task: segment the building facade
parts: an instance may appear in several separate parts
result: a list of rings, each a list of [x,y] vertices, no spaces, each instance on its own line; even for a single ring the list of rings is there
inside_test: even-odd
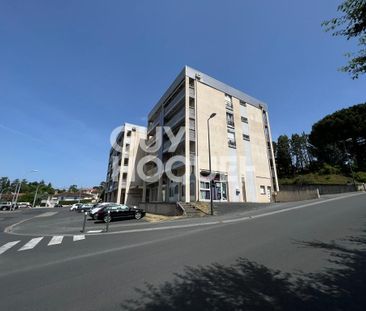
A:
[[[136,172],[136,168],[137,164],[144,155],[144,152],[141,148],[142,143],[146,141],[146,127],[125,123],[119,130],[113,145],[110,149],[105,192],[104,197],[104,201],[109,202],[115,202],[125,204],[137,205],[142,200],[143,192],[143,182]]]
[[[147,154],[153,159],[144,166],[147,177],[144,181],[142,202],[180,202],[210,201],[210,180],[212,180],[213,200],[227,202],[270,202],[272,191],[278,191],[278,185],[267,106],[262,102],[207,75],[192,68],[186,66],[177,77],[148,115],[147,142]],[[210,126],[212,171],[211,176],[209,170],[208,139],[208,126]],[[213,113],[217,114],[212,119],[208,120]],[[172,141],[173,135],[180,139]],[[172,175],[177,177],[172,180]]]

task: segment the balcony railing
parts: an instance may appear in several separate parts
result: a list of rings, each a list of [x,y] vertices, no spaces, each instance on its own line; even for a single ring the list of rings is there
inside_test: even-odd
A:
[[[229,120],[227,120],[227,125],[233,127],[235,126],[234,122]]]
[[[194,119],[195,117],[195,109],[190,107],[189,110],[189,117]]]
[[[190,129],[189,132],[189,140],[191,141],[195,141],[196,140],[195,137],[195,130]]]
[[[165,122],[165,126],[167,126],[173,128],[177,123],[183,119],[184,119],[185,115],[185,109],[182,109],[181,111],[172,118],[166,123]]]
[[[229,110],[233,110],[233,104],[230,102],[226,102],[226,108]]]
[[[183,98],[184,100],[185,94],[185,89],[183,88],[171,101],[166,107],[165,105],[164,114],[166,115],[170,113],[172,109],[173,109],[177,106],[176,105],[180,103]]]
[[[230,140],[228,140],[228,146],[232,148],[236,148],[236,141]]]
[[[190,86],[189,89],[189,96],[193,98],[195,98],[195,92],[194,88]]]

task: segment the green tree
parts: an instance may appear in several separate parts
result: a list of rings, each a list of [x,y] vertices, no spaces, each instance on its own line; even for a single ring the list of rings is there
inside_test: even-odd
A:
[[[277,171],[280,178],[288,176],[292,174],[292,163],[290,147],[290,141],[287,135],[282,135],[278,137],[278,138],[275,149],[276,150],[275,154],[277,167]]]
[[[313,153],[320,163],[327,163],[331,165],[342,165],[345,169],[345,156],[346,150],[355,161],[356,167],[360,170],[366,170],[366,144],[361,142],[366,139],[366,104],[359,104],[336,112],[325,117],[313,125],[309,138],[310,143],[314,146]]]
[[[322,23],[322,24],[326,31],[333,31],[333,36],[344,36],[348,40],[355,38],[357,38],[360,49],[357,53],[347,53],[346,56],[350,59],[347,65],[341,68],[342,71],[350,73],[353,79],[357,79],[362,74],[366,73],[366,47],[365,49],[366,41],[366,0],[346,0],[338,6],[338,11],[343,14],[339,17],[333,18]]]
[[[77,187],[77,185],[73,184],[72,186],[71,184],[68,190],[70,192],[71,192],[75,193],[79,191]]]

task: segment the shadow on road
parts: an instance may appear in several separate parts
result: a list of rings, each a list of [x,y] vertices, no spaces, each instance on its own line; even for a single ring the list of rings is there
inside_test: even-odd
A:
[[[225,266],[218,264],[214,264],[204,267],[186,267],[182,274],[176,274],[174,281],[164,283],[157,287],[147,283],[145,289],[137,289],[138,299],[124,301],[121,306],[123,310],[146,310],[150,311],[163,310],[249,310],[257,311],[272,310],[300,311],[304,310],[366,310],[366,236],[361,237],[352,237],[346,240],[347,244],[351,243],[351,248],[343,246],[339,243],[307,242],[298,242],[302,247],[319,248],[330,253],[330,262],[338,264],[319,273],[304,274],[306,273],[289,274],[270,269],[265,266],[240,258],[232,266]]]

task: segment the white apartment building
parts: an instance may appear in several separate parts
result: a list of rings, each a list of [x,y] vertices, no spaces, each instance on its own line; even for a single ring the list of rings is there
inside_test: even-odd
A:
[[[147,154],[152,155],[155,160],[146,164],[145,169],[147,175],[151,177],[151,181],[145,179],[142,202],[171,202],[182,201],[187,202],[210,201],[210,189],[208,143],[208,124],[210,125],[211,139],[211,145],[213,201],[222,202],[270,202],[271,193],[278,190],[278,183],[274,158],[267,105],[260,101],[195,69],[185,66],[149,114],[148,118],[147,141],[148,149]],[[159,127],[169,127],[175,136],[179,131],[183,126],[186,132],[173,147],[166,131],[158,131]],[[176,155],[184,157],[185,163],[177,161],[169,168],[169,172],[181,177],[181,181],[172,181],[168,176],[166,167],[169,160]],[[159,174],[156,162],[161,162],[165,170],[164,174]],[[158,138],[162,140],[162,144],[158,150],[153,150]],[[208,121],[212,113],[217,115]],[[158,180],[154,179],[156,175]]]
[[[104,201],[135,205],[141,202],[143,193],[143,182],[136,172],[136,166],[139,160],[144,156],[144,152],[141,148],[141,142],[145,142],[146,138],[146,127],[125,123],[121,128],[113,145],[110,150],[105,190]]]

